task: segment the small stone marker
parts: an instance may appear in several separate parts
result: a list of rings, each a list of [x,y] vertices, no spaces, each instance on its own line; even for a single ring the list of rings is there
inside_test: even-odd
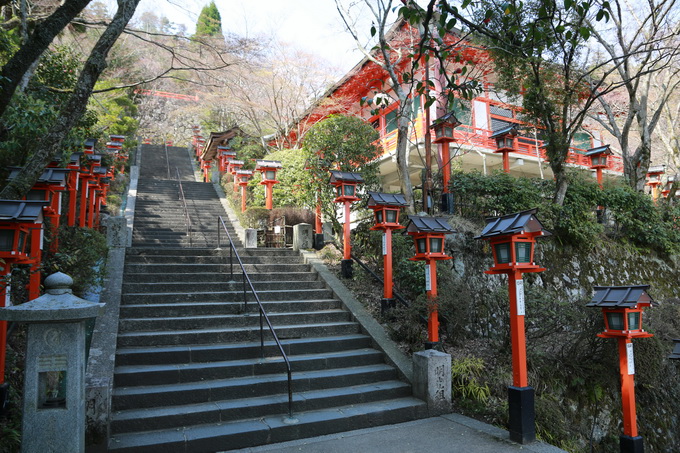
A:
[[[451,411],[451,355],[432,349],[427,350],[419,351],[413,355],[414,366],[413,370],[414,372],[413,392],[415,397],[423,400],[427,403],[430,416],[440,415]]]

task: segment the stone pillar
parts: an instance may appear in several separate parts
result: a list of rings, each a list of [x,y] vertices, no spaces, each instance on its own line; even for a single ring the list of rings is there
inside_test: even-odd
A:
[[[249,229],[245,229],[245,248],[257,248],[257,231],[256,229],[248,228]]]
[[[85,452],[85,412],[86,320],[97,316],[104,305],[87,301],[74,296],[70,290],[74,280],[62,273],[55,273],[45,279],[46,294],[24,304],[0,309],[0,319],[28,323],[28,327],[23,404],[22,444],[21,451],[25,453],[40,452]]]
[[[324,222],[322,225],[323,237],[324,242],[330,242],[334,240],[333,226],[331,222]]]
[[[293,226],[293,250],[298,251],[302,249],[309,249],[313,247],[313,243],[314,237],[312,225],[306,223],[302,223]]]
[[[430,416],[440,415],[451,411],[451,355],[432,349],[418,352],[413,355],[414,366],[413,371],[413,393],[415,397],[423,400],[427,403]]]

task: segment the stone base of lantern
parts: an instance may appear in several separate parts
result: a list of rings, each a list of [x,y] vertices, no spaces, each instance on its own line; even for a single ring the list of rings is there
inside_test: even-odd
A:
[[[345,259],[341,260],[341,274],[343,278],[350,279],[353,277],[353,260],[351,259]]]
[[[620,435],[620,453],[644,453],[643,438],[640,436],[633,437],[624,435]]]
[[[0,416],[4,415],[7,412],[9,404],[9,383],[5,382],[6,383],[0,384]]]
[[[314,236],[314,243],[313,248],[316,250],[320,250],[324,247],[325,243],[325,238],[323,233],[315,233]]]
[[[381,315],[383,315],[390,311],[392,309],[396,308],[396,299],[392,298],[382,298],[380,302],[381,306]]]
[[[533,442],[536,438],[535,423],[534,389],[531,387],[520,387],[508,386],[509,415],[509,427],[510,439],[515,442],[522,444]]]

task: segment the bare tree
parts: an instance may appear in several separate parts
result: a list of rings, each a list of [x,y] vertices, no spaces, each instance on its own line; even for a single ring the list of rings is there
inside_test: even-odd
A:
[[[84,112],[96,82],[107,65],[106,59],[109,52],[131,18],[140,0],[118,0],[118,9],[112,20],[100,37],[91,52],[80,74],[74,90],[66,104],[62,108],[56,121],[46,135],[37,140],[31,147],[29,160],[16,178],[9,182],[0,193],[0,198],[9,199],[18,199],[28,192],[40,176],[44,168],[53,158],[60,149],[65,137]]]
[[[593,34],[604,51],[604,60],[609,61],[620,61],[611,77],[618,77],[622,85],[609,95],[598,97],[602,108],[601,113],[593,116],[618,142],[622,155],[626,180],[635,189],[642,191],[645,186],[645,179],[651,160],[653,140],[664,112],[671,113],[667,104],[680,85],[680,40],[678,35],[680,31],[679,10],[676,0],[650,0],[633,4],[625,1],[615,1],[610,8],[610,20],[607,27],[596,27],[591,24]],[[665,130],[660,139],[666,143],[670,140]]]

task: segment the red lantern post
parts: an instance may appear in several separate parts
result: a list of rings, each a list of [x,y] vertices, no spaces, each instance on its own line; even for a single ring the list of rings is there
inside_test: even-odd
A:
[[[616,338],[618,342],[624,433],[620,438],[620,452],[625,453],[644,453],[643,438],[637,434],[636,413],[634,383],[634,359],[632,339],[652,337],[653,335],[644,331],[642,326],[644,308],[656,305],[647,291],[650,285],[636,285],[634,286],[593,286],[594,295],[587,307],[598,307],[602,309],[604,318],[605,330],[597,336],[603,338]]]
[[[665,173],[666,165],[661,165],[659,166],[649,167],[647,174],[648,181],[647,179],[646,185],[650,186],[651,190],[651,194],[654,201],[658,200],[659,194],[659,188],[662,184],[661,177]]]
[[[610,144],[590,149],[584,155],[590,158],[590,169],[594,169],[596,172],[596,176],[598,184],[601,189],[603,186],[603,180],[602,175],[603,169],[607,168],[608,164],[607,160],[608,156],[612,154],[610,148]]]
[[[436,263],[440,260],[447,260],[452,258],[444,253],[445,235],[455,232],[445,220],[433,217],[409,216],[410,223],[407,227],[407,233],[413,237],[415,243],[416,253],[414,257],[409,259],[416,261],[425,261],[426,291],[429,303],[428,312],[428,341],[425,349],[432,349],[439,343],[439,327],[437,297],[437,284]]]
[[[453,205],[451,194],[449,192],[449,187],[451,175],[450,152],[450,148],[449,144],[456,141],[455,134],[455,128],[462,124],[456,117],[453,111],[452,111],[435,120],[430,128],[434,130],[435,136],[433,143],[439,144],[442,165],[441,168],[443,185],[441,207],[442,211],[447,212],[451,212]]]
[[[10,272],[12,264],[31,264],[31,274],[29,278],[28,296],[30,300],[39,297],[40,279],[39,267],[41,260],[43,213],[43,207],[47,205],[48,201],[0,200],[0,258],[3,262],[0,266],[0,274],[3,280],[0,284],[0,307],[10,306],[10,295],[8,289]],[[5,371],[6,337],[7,325],[6,321],[0,321],[0,410],[5,406],[9,386],[4,382]]]
[[[368,198],[367,206],[374,211],[376,225],[371,228],[371,230],[380,230],[384,232],[383,239],[383,249],[384,285],[383,298],[381,301],[381,311],[383,312],[395,306],[393,295],[392,254],[392,230],[401,229],[405,227],[399,224],[399,214],[400,208],[407,205],[403,194],[392,194],[372,192],[368,192],[369,200]]]
[[[342,274],[344,278],[352,278],[352,265],[350,235],[350,213],[351,203],[360,199],[356,196],[356,185],[364,182],[362,175],[358,173],[335,171],[330,171],[331,175],[330,182],[336,189],[336,197],[333,202],[344,204],[343,248],[343,259],[341,263]]]
[[[261,172],[262,176],[262,180],[260,184],[265,186],[265,207],[270,210],[273,209],[273,185],[278,183],[276,176],[277,171],[281,169],[282,165],[280,161],[257,160],[255,170]]]
[[[240,186],[241,190],[241,208],[242,212],[245,212],[247,208],[246,204],[247,196],[247,186],[249,181],[253,174],[253,170],[237,170],[235,176],[236,183]]]
[[[538,210],[532,209],[499,217],[487,218],[485,228],[477,239],[489,240],[491,246],[495,265],[484,273],[491,274],[504,274],[508,276],[510,310],[510,321],[513,373],[513,386],[509,387],[509,423],[510,439],[520,443],[534,442],[535,438],[534,389],[528,385],[526,358],[525,313],[524,290],[522,273],[541,272],[545,270],[534,262],[534,251],[536,239],[552,234],[545,229],[535,215]]]
[[[509,157],[509,153],[514,151],[516,147],[515,144],[515,140],[518,133],[516,126],[513,125],[493,132],[490,138],[495,140],[497,148],[494,152],[502,154],[502,160],[503,170],[506,174],[510,172]]]

